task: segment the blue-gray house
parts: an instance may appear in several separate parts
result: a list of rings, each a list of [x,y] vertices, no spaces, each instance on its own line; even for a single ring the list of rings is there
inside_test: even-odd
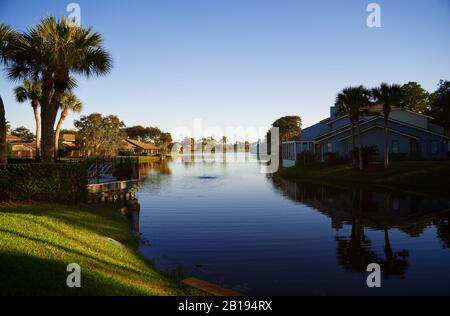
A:
[[[397,154],[404,154],[405,158],[419,157],[430,160],[444,159],[448,158],[450,147],[450,138],[445,135],[443,127],[436,123],[432,118],[425,115],[402,109],[396,109],[391,112],[388,126],[389,130],[388,140],[390,153]],[[282,144],[282,153],[283,166],[288,167],[294,165],[300,154],[307,151],[315,154],[317,160],[324,161],[327,153],[337,153],[343,157],[349,157],[352,150],[352,134],[348,116],[336,116],[336,107],[331,107],[330,117],[314,125],[303,130],[299,138]],[[360,122],[361,136],[361,143],[365,146],[378,146],[378,155],[374,160],[379,161],[384,161],[384,118],[375,108],[374,115],[369,114],[362,117]]]

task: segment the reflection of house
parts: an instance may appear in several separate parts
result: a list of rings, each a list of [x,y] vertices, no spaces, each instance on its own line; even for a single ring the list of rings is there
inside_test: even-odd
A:
[[[160,148],[153,144],[149,143],[145,143],[139,140],[127,139],[125,139],[121,147],[121,151],[125,152],[129,152],[135,155],[144,155],[151,156],[160,154],[161,151]]]
[[[388,143],[390,153],[401,155],[406,159],[411,159],[417,157],[430,160],[435,159],[444,159],[448,157],[449,145],[449,138],[445,136],[443,127],[435,123],[431,117],[406,110],[396,109],[391,112],[388,125],[389,131]],[[332,107],[330,117],[310,127],[303,130],[298,140],[283,143],[282,150],[283,165],[292,166],[302,152],[312,152],[318,160],[323,161],[328,153],[336,153],[343,157],[348,157],[352,149],[352,135],[348,116],[336,116],[336,107]],[[382,161],[384,156],[384,116],[375,114],[362,117],[360,122],[361,134],[361,142],[363,146],[376,146],[378,150],[378,156],[373,158],[377,161]]]
[[[35,146],[36,148],[35,142],[28,142],[22,138],[12,135],[7,135],[7,143],[11,145],[12,150],[12,154],[11,158],[18,159],[34,159],[36,155],[35,150]]]

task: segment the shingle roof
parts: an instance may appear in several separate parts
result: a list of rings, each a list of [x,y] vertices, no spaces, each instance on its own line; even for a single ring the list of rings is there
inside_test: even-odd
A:
[[[155,145],[150,143],[146,143],[131,139],[126,139],[126,143],[127,142],[134,146],[139,147],[145,150],[156,150],[160,148]]]

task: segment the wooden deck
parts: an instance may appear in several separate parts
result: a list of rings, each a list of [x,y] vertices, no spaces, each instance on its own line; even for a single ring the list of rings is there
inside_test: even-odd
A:
[[[134,199],[139,184],[139,180],[138,179],[134,180],[122,181],[117,181],[95,184],[88,184],[88,202],[93,203],[97,203],[114,202],[127,200]]]

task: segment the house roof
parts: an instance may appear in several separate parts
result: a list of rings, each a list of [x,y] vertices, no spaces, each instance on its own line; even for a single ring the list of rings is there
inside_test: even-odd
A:
[[[150,143],[146,143],[131,139],[126,139],[126,142],[130,144],[135,147],[138,147],[145,150],[156,150],[160,148],[155,145]]]
[[[6,139],[8,143],[21,143],[26,141],[22,138],[14,135],[8,134]]]
[[[76,135],[74,134],[64,134],[62,137],[63,141],[70,142],[75,142],[76,140]]]

